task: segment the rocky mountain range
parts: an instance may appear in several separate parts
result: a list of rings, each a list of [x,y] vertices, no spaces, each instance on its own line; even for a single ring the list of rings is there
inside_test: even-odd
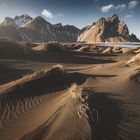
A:
[[[139,40],[134,34],[130,35],[129,32],[129,30],[127,26],[124,21],[120,21],[118,15],[114,15],[110,17],[109,16],[106,20],[105,18],[101,18],[96,22],[91,25],[92,26],[87,26],[87,27],[83,29],[83,31],[79,37],[78,36],[78,41],[83,42],[91,43],[96,42],[138,42]]]
[[[89,26],[85,27],[81,30],[71,25],[66,25],[64,26],[60,23],[56,24],[52,24],[47,21],[42,17],[40,16],[35,17],[37,18],[33,18],[27,15],[20,15],[22,16],[17,16],[14,18],[6,17],[2,23],[0,25],[0,37],[8,37],[17,40],[23,41],[40,42],[52,41],[67,42],[77,42],[75,41],[82,42],[90,43],[97,42],[138,42],[139,40],[134,34],[130,35],[129,32],[128,28],[124,21],[120,21],[118,15],[113,15],[113,16],[106,19],[104,18],[99,19],[98,21]]]
[[[33,18],[27,15],[24,15],[20,16],[16,16],[14,19],[9,17],[6,17],[2,23],[0,25],[0,37],[7,37],[18,40],[36,42],[43,42],[50,41],[69,42],[76,42],[78,37],[80,33],[80,29],[76,28],[76,27],[71,25],[67,25],[63,26],[61,23],[57,24],[52,24],[46,21],[43,17],[39,16],[33,19]]]

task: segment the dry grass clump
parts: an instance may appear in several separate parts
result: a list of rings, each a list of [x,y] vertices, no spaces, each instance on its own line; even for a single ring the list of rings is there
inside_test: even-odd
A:
[[[89,91],[82,87],[80,87],[75,84],[73,84],[69,90],[70,93],[74,101],[75,100],[79,100],[75,102],[79,102],[79,104],[77,112],[79,118],[88,119],[90,118],[93,124],[95,122],[95,118],[98,125],[99,114],[98,116],[98,111],[96,109],[92,108],[92,109],[89,107],[88,100],[91,95],[90,91]],[[93,117],[96,115],[96,118]]]

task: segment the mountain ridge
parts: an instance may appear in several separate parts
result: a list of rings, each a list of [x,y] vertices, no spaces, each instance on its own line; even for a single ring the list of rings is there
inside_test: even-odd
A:
[[[120,20],[118,16],[119,15],[114,14],[113,16],[106,18],[101,18],[96,22],[84,29],[80,36],[78,37],[78,41],[81,42],[91,43],[98,42],[136,42],[140,40],[136,37],[137,36],[133,34],[131,35],[129,34],[129,30],[125,22]]]
[[[118,15],[114,15],[105,19],[106,18],[100,18],[97,22],[93,22],[92,24],[87,26],[82,29],[78,29],[78,28],[72,25],[62,25],[62,23],[52,24],[44,19],[43,17],[39,16],[33,18],[30,16],[26,14],[20,16],[16,16],[13,18],[9,17],[5,17],[4,21],[0,23],[0,33],[0,37],[9,37],[15,39],[18,35],[17,40],[23,41],[38,42],[54,41],[63,42],[84,42],[88,43],[101,42],[138,42],[140,41],[136,36],[135,34],[129,35],[129,30],[127,26],[124,21],[120,21]],[[13,34],[10,33],[7,28],[11,27],[10,28],[12,28]],[[15,29],[15,33],[14,35],[14,31]]]
[[[18,41],[19,39],[23,41],[40,42],[52,41],[67,42],[76,42],[77,40],[77,38],[80,32],[80,29],[72,25],[63,25],[59,23],[60,24],[52,24],[44,19],[43,17],[39,16],[38,16],[34,18],[31,17],[26,14],[27,15],[15,16],[15,18],[6,17],[4,21],[0,24],[0,31],[1,29],[1,28],[5,28],[5,30],[6,30],[4,34],[0,33],[0,37],[10,37],[9,35],[10,34],[6,28],[10,27],[15,29],[18,33],[15,34],[17,34],[21,37],[17,38]],[[15,39],[15,35],[13,37],[12,35],[11,38]]]

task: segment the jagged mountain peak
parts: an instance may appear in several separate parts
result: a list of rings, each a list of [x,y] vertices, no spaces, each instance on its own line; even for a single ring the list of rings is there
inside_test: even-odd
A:
[[[97,26],[101,26],[105,25],[106,21],[106,19],[102,17],[103,18],[101,18],[94,24]],[[92,24],[91,27],[93,26]]]
[[[102,17],[96,22],[105,22],[107,20],[103,17]]]
[[[34,18],[34,21],[47,23],[49,21],[46,21],[42,16],[38,16]]]
[[[95,24],[101,26],[102,25],[106,23],[116,23],[117,24],[120,20],[119,21],[119,16],[116,14],[114,14],[114,15],[107,18],[102,17],[95,23],[94,22],[94,26]]]
[[[19,27],[23,26],[29,22],[33,20],[34,19],[30,16],[26,14],[24,14],[20,16],[15,16],[14,21],[17,27],[18,26]]]
[[[124,21],[120,21],[119,16],[116,14],[113,15],[113,16],[106,18],[101,18],[93,25],[89,26],[90,28],[85,29],[83,33],[79,36],[78,41],[90,43],[97,42],[127,42],[134,41],[137,39],[133,36],[129,35],[129,30],[125,22]]]
[[[9,32],[6,31],[9,30],[8,26],[10,25],[19,36],[20,40],[37,42],[50,41],[72,42],[74,42],[78,41],[90,43],[97,42],[124,42],[135,41],[135,42],[139,41],[136,36],[137,35],[131,34],[133,35],[129,35],[129,31],[127,26],[125,22],[120,20],[118,15],[114,14],[113,16],[106,18],[102,17],[96,22],[92,22],[94,23],[90,25],[85,27],[81,30],[76,27],[72,25],[62,25],[62,23],[54,24],[52,24],[45,20],[43,17],[39,16],[33,19],[33,18],[26,14],[20,16],[16,16],[13,20],[13,18],[7,17],[5,19],[0,25],[4,25],[5,26],[3,30],[3,36],[5,37],[9,36]],[[3,28],[3,26],[0,26],[0,28]],[[11,34],[11,38],[13,38],[12,36]]]
[[[56,27],[62,27],[63,26],[62,23],[58,23],[53,25]]]
[[[15,26],[15,23],[13,18],[9,17],[5,17],[4,21],[0,24],[2,26],[7,26],[12,25],[10,26]]]
[[[14,20],[21,18],[24,19],[28,19],[33,20],[33,18],[27,14],[24,14],[20,16],[15,16]]]
[[[42,16],[38,16],[34,18],[32,22],[34,24],[39,25],[37,24],[44,26],[45,26],[48,25],[46,26],[50,25],[51,27],[52,24],[44,19]]]
[[[46,21],[42,16],[38,16],[36,17],[35,17],[34,21],[41,21],[46,22]]]
[[[130,36],[131,36],[132,41],[137,42],[139,42],[140,41],[135,34],[132,33]]]
[[[120,21],[119,18],[118,14],[116,14],[112,15],[112,16],[107,18],[107,21],[110,22],[119,22]]]
[[[14,19],[10,17],[9,17],[5,17],[5,19],[3,20],[10,21]]]
[[[6,18],[6,21],[5,19],[4,23],[6,26],[9,24],[13,26],[15,30],[17,30],[18,33],[20,37],[20,40],[29,41],[37,42],[52,41],[70,42],[76,42],[79,34],[80,32],[80,30],[74,26],[68,25],[63,26],[61,23],[55,24],[54,25],[45,20],[43,17],[39,16],[35,17],[34,19],[31,17],[27,15],[22,15],[20,16],[16,16],[14,19],[10,18]],[[3,35],[6,37],[7,35],[9,38],[9,32],[7,32]],[[8,30],[8,27],[6,27],[5,31]],[[11,35],[11,38],[13,38],[13,35]]]
[[[37,16],[37,17],[33,19],[33,20],[26,24],[25,25],[24,27],[19,28],[20,32],[21,33],[24,40],[31,40],[37,42],[50,41],[54,41],[69,42],[73,42],[77,41],[77,40],[80,30],[78,29],[74,26],[70,26],[68,25],[64,26],[60,23],[56,24],[52,24],[47,21],[42,17],[41,16]]]

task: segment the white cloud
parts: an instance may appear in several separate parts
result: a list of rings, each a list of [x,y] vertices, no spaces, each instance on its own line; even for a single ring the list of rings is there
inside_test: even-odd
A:
[[[126,15],[125,18],[132,18],[134,16],[130,14],[128,15]]]
[[[129,2],[128,7],[129,9],[133,9],[138,5],[138,1],[137,0],[133,0]]]
[[[112,4],[108,4],[110,5],[102,6],[101,11],[101,12],[106,13],[110,11],[112,8],[113,10],[114,5]]]
[[[51,10],[45,9],[42,11],[42,15],[46,17],[47,18],[53,18],[55,16],[49,11]]]
[[[124,4],[115,5],[113,4],[108,4],[110,5],[102,6],[101,11],[101,12],[106,13],[110,11],[111,10],[115,10],[120,11],[126,8],[126,5]]]
[[[129,5],[123,4],[114,5],[113,3],[108,4],[110,5],[105,5],[101,7],[101,12],[104,13],[108,13],[110,11],[114,11],[118,12],[122,11],[122,10],[127,8],[128,9],[130,10],[133,15],[133,12],[134,14],[133,9],[135,9],[139,2],[137,1],[139,0],[130,0],[128,4]],[[126,15],[126,18],[129,18],[133,16],[131,15],[132,16],[128,15],[130,16]]]

